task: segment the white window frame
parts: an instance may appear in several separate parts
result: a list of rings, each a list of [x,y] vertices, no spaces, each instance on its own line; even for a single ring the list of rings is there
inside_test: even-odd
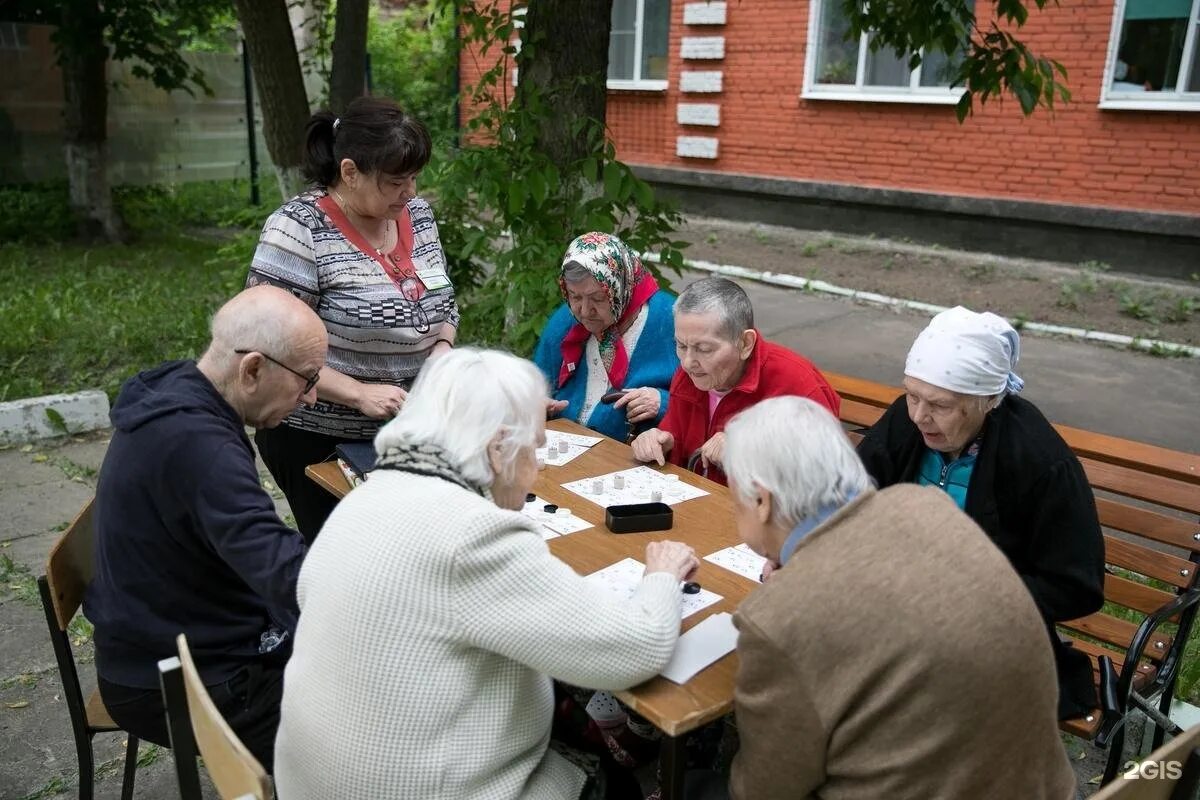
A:
[[[1149,92],[1120,92],[1111,90],[1112,79],[1126,7],[1126,0],[1116,0],[1105,65],[1103,73],[1099,108],[1110,110],[1169,111],[1200,111],[1200,92],[1169,91]],[[1186,78],[1195,59],[1200,58],[1200,36],[1196,33],[1200,25],[1200,0],[1192,0],[1192,7],[1185,36],[1180,69]]]
[[[806,51],[804,81],[801,96],[805,99],[846,101],[946,105],[953,105],[958,103],[965,91],[964,87],[925,87],[920,85],[920,70],[911,70],[909,87],[868,86],[863,84],[869,47],[867,31],[861,34],[858,49],[858,59],[854,85],[819,84],[816,79],[817,62],[821,43],[820,24],[828,6],[839,0],[812,0],[810,7],[808,37]]]
[[[645,0],[636,0],[636,6],[634,28],[634,79],[607,79],[607,89],[621,91],[665,91],[668,87],[668,81],[656,79],[642,79],[640,75],[642,67],[642,56],[645,10]],[[668,31],[668,49],[670,39]]]

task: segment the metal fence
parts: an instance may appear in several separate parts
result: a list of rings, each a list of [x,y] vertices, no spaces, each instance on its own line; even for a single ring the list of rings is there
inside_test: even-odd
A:
[[[108,114],[109,176],[114,184],[172,183],[250,177],[250,159],[246,112],[246,86],[241,55],[218,53],[187,53],[184,58],[201,69],[213,94],[162,91],[149,81],[133,76],[129,63],[110,62],[108,66],[109,91]],[[0,185],[66,180],[66,169],[63,152],[63,117],[64,97],[61,73],[56,65],[50,26],[0,23]],[[260,176],[270,176],[271,163],[261,132],[261,109],[255,101],[255,137]],[[309,98],[317,96],[319,79],[307,75]]]

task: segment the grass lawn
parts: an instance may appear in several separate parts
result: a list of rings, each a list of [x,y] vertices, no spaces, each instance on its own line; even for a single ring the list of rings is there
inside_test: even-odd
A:
[[[135,246],[26,246],[11,244],[0,247],[0,283],[6,287],[0,299],[0,401],[38,395],[101,387],[113,397],[122,382],[135,372],[168,359],[198,356],[206,344],[209,318],[216,308],[240,289],[245,279],[248,257],[212,237],[176,232],[150,236]]]
[[[0,297],[0,401],[100,387],[113,398],[123,381],[138,371],[168,359],[198,356],[207,342],[209,319],[215,310],[243,286],[257,231],[273,207],[248,208],[244,189],[231,182],[182,187],[127,190],[120,196],[123,211],[139,238],[133,245],[81,245],[28,239],[0,245],[0,282],[5,288]]]

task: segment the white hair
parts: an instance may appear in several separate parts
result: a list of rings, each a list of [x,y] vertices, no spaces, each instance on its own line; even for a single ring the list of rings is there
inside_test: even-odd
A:
[[[744,504],[752,502],[759,486],[772,496],[772,522],[786,529],[815,514],[823,507],[843,505],[854,494],[869,488],[870,479],[840,423],[826,408],[809,399],[792,396],[783,396],[764,400],[735,416],[725,427],[724,470]]]
[[[569,261],[562,266],[562,276],[565,283],[580,283],[594,276],[587,268],[575,261]]]
[[[422,444],[440,447],[470,481],[489,487],[496,478],[487,456],[487,447],[499,435],[501,470],[509,477],[517,456],[525,448],[536,447],[538,431],[545,418],[548,387],[543,374],[529,361],[501,351],[462,347],[426,361],[399,413],[375,437],[375,450],[382,455],[388,448],[401,444]]]

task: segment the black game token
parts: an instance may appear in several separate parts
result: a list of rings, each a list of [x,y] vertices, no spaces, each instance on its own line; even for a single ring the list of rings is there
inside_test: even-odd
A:
[[[525,500],[526,503],[532,502],[536,500],[536,495],[533,493],[527,493]]]
[[[689,594],[698,594],[701,590],[701,585],[697,582],[685,582],[682,588],[682,592]]]
[[[558,508],[557,504],[546,504],[542,509],[547,513],[553,513],[557,512]]]

